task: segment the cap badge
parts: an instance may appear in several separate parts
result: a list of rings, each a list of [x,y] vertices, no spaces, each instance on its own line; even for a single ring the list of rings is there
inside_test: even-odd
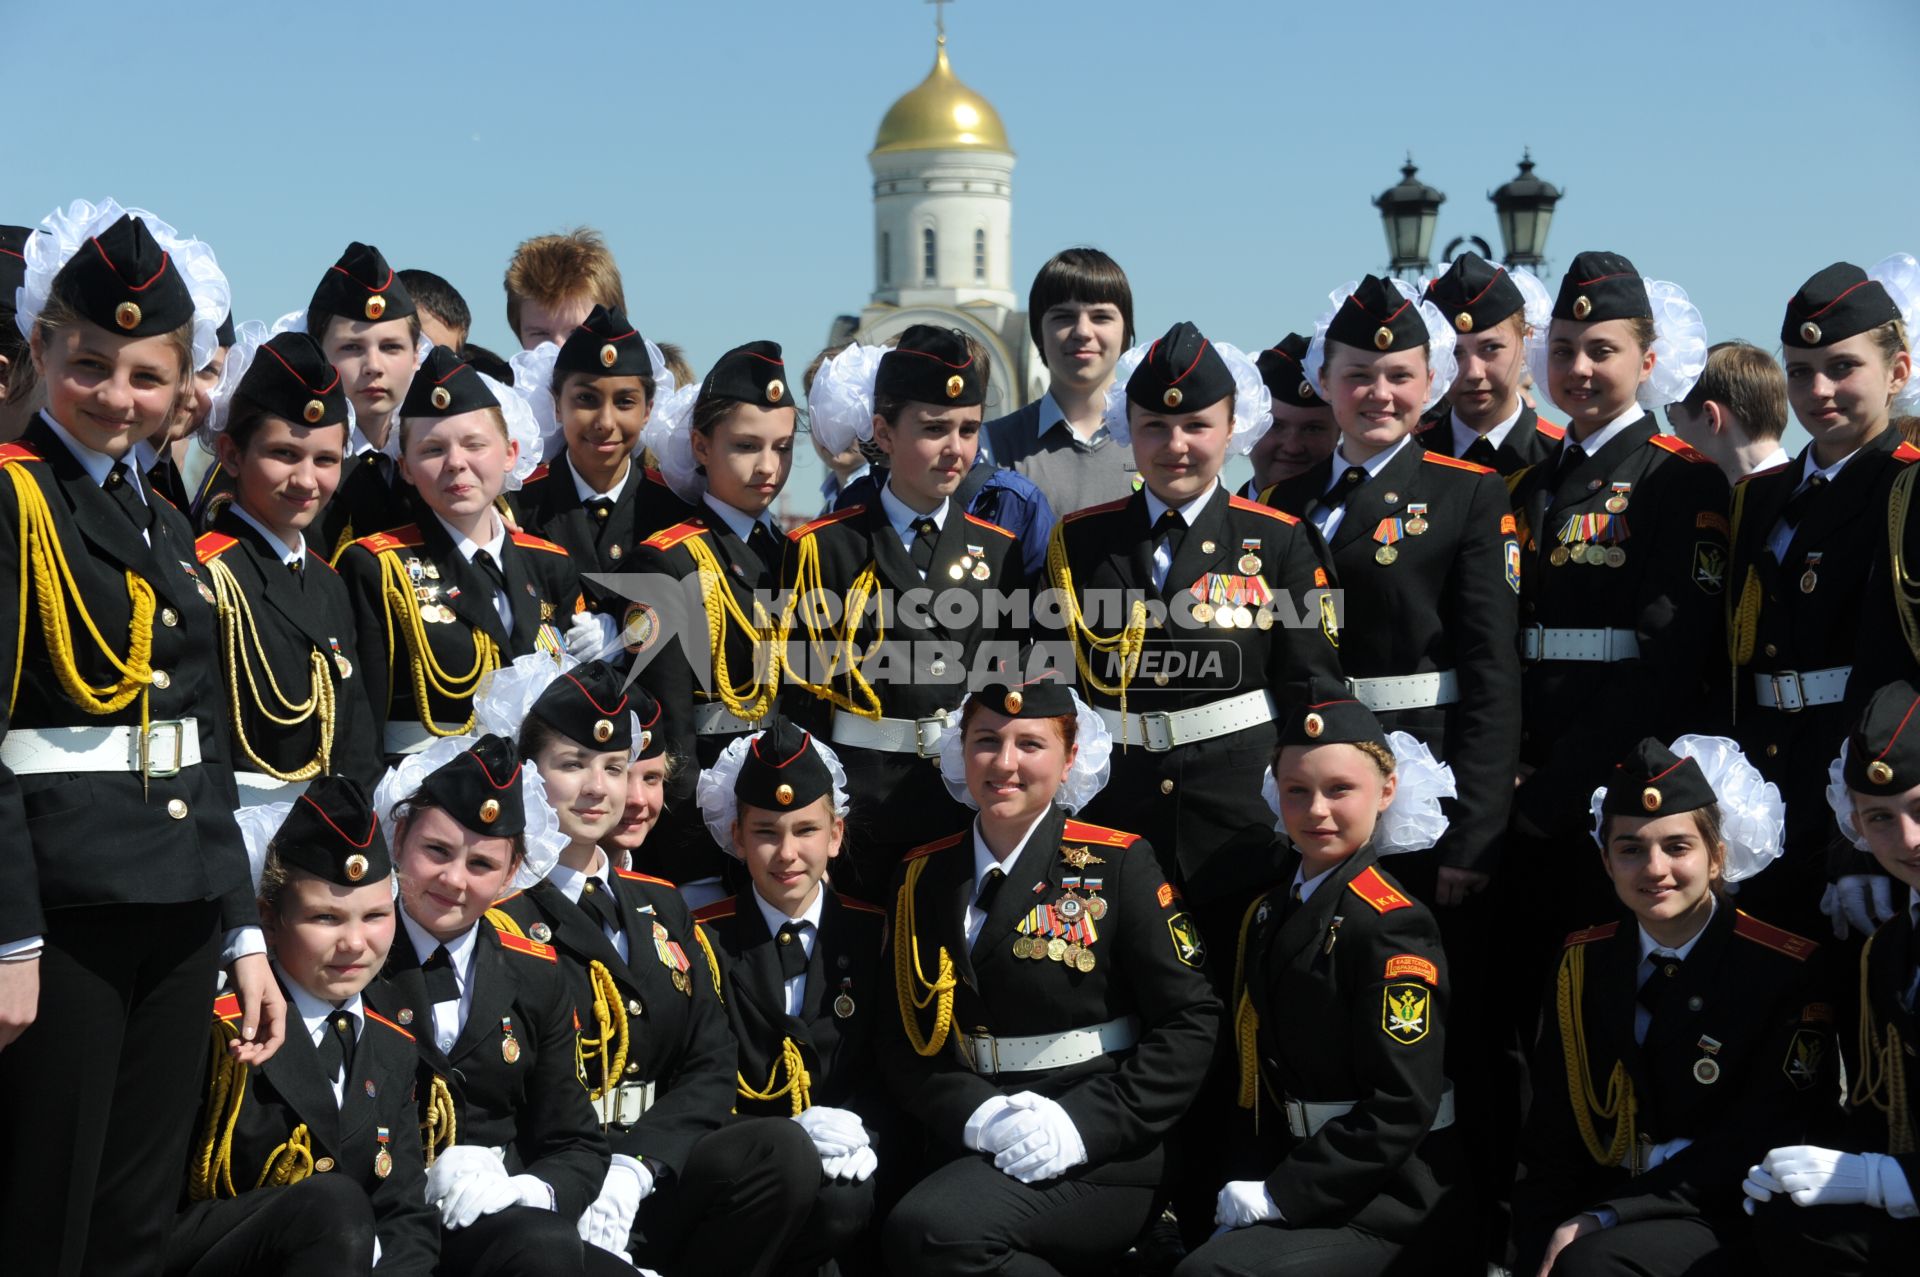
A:
[[[948,399],[958,399],[965,389],[965,383],[963,378],[957,374],[949,376],[945,384],[945,392]]]
[[[1006,713],[1011,716],[1019,714],[1024,706],[1024,695],[1018,691],[1010,691],[1005,696],[1003,704]]]
[[[1882,760],[1874,760],[1867,766],[1867,775],[1870,782],[1877,785],[1886,785],[1891,783],[1894,778],[1893,768]]]
[[[121,329],[130,331],[138,326],[142,321],[143,313],[138,304],[131,301],[119,303],[115,312],[115,322]]]
[[[1810,320],[1803,323],[1799,329],[1799,334],[1808,345],[1818,345],[1822,336],[1822,331],[1818,324]]]
[[[384,296],[380,294],[374,294],[367,299],[364,308],[366,319],[370,321],[379,321],[384,315],[387,308],[387,302]]]
[[[1576,298],[1571,309],[1572,316],[1576,320],[1586,320],[1591,313],[1593,308],[1591,300],[1583,295]]]
[[[602,346],[599,352],[599,360],[603,367],[612,368],[618,360],[618,351],[615,345],[609,343]]]
[[[768,381],[765,390],[765,394],[768,402],[777,404],[785,397],[786,388],[783,381],[777,378]]]
[[[303,419],[309,424],[318,424],[325,415],[325,405],[320,399],[308,400],[303,410]]]
[[[1464,334],[1472,332],[1474,325],[1474,321],[1470,312],[1463,311],[1454,318],[1454,325],[1459,332]]]
[[[1322,735],[1325,729],[1325,722],[1321,715],[1310,712],[1305,717],[1303,723],[1303,730],[1310,739],[1317,739]]]
[[[598,719],[593,726],[593,735],[596,742],[603,744],[610,740],[614,732],[614,725],[608,719]]]
[[[492,824],[498,819],[501,811],[500,805],[497,800],[489,798],[480,805],[478,814],[481,821],[486,824]]]
[[[1641,797],[1643,808],[1649,813],[1658,811],[1663,804],[1663,796],[1657,788],[1652,786],[1648,786],[1643,789]]]
[[[1298,393],[1302,399],[1309,399],[1318,398],[1310,380],[1302,378],[1298,388]]]
[[[643,753],[650,748],[653,734],[650,730],[645,730],[641,731],[640,748]]]
[[[430,397],[430,401],[434,409],[444,411],[449,407],[452,401],[452,394],[443,386],[435,386],[432,391]]]
[[[347,857],[344,863],[344,871],[349,881],[358,882],[366,875],[369,869],[369,862],[366,856],[356,853]]]
[[[783,806],[789,805],[794,801],[795,791],[791,785],[783,783],[776,787],[774,794],[776,801]]]
[[[1377,328],[1373,336],[1373,342],[1377,350],[1385,352],[1393,345],[1394,335],[1390,327],[1384,326]]]
[[[1162,395],[1164,405],[1169,408],[1178,408],[1184,400],[1183,392],[1177,387],[1168,387]]]

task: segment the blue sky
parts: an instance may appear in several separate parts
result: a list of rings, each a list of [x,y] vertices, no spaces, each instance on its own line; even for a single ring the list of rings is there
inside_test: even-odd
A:
[[[1310,323],[1334,284],[1384,265],[1386,243],[1369,198],[1392,183],[1409,148],[1427,180],[1447,193],[1436,246],[1459,233],[1498,239],[1487,195],[1531,145],[1541,175],[1566,190],[1547,250],[1556,271],[1580,248],[1611,248],[1691,291],[1715,339],[1740,335],[1773,349],[1784,299],[1819,266],[1920,249],[1911,85],[1920,7],[1909,0],[1551,3],[1478,7],[1193,0],[1158,4],[956,0],[946,16],[955,71],[999,108],[1019,158],[1014,177],[1016,282],[1062,245],[1087,241],[1111,251],[1131,274],[1142,333],[1188,318],[1219,339],[1257,347]],[[444,6],[394,0],[258,5],[6,2],[9,88],[18,130],[5,158],[0,220],[28,223],[76,195],[143,205],[214,245],[233,282],[239,316],[269,318],[302,305],[318,275],[350,238],[378,243],[396,265],[430,267],[456,282],[477,312],[476,340],[508,349],[499,278],[514,244],[525,236],[587,222],[610,237],[642,331],[686,345],[698,367],[738,341],[773,337],[801,364],[819,347],[833,314],[857,311],[873,284],[867,153],[880,117],[931,65],[934,10],[916,0],[836,0],[828,5],[637,0]]]

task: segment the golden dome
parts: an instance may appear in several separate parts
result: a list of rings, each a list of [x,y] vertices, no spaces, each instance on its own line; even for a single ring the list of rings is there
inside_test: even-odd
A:
[[[934,67],[923,82],[893,103],[880,125],[872,154],[918,150],[977,149],[1012,153],[1001,119],[993,106],[954,76],[941,35]]]

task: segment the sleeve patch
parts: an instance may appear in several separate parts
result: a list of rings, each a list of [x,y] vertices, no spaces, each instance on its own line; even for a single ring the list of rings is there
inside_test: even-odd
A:
[[[1826,1055],[1828,1043],[1827,1035],[1821,1030],[1802,1028],[1795,1031],[1790,1038],[1782,1069],[1792,1086],[1799,1091],[1811,1090],[1818,1081]]]
[[[1329,588],[1329,580],[1328,575],[1325,569],[1317,566],[1314,570],[1314,588],[1321,589]]]
[[[1726,567],[1726,551],[1721,543],[1709,541],[1697,541],[1694,546],[1692,571],[1694,582],[1703,593],[1718,595],[1723,592]]]
[[[1205,948],[1197,926],[1189,914],[1182,912],[1173,915],[1166,920],[1176,958],[1183,964],[1196,969],[1201,968],[1205,959]]]
[[[1729,521],[1725,516],[1715,511],[1701,511],[1696,516],[1696,529],[1716,531],[1722,535],[1730,538],[1731,534]]]
[[[1519,543],[1515,538],[1510,537],[1504,541],[1504,571],[1506,582],[1517,596],[1521,592],[1522,580],[1522,557]],[[1510,516],[1506,522],[1511,522]]]
[[[1178,893],[1171,883],[1163,882],[1158,887],[1156,891],[1157,904],[1162,908],[1167,908],[1180,898]]]
[[[1383,977],[1388,980],[1394,980],[1409,976],[1422,980],[1430,986],[1437,987],[1439,971],[1436,964],[1425,958],[1409,954],[1399,954],[1388,958]]]
[[[1504,535],[1517,535],[1517,522],[1515,516],[1511,514],[1501,515],[1499,531]]]
[[[1413,1045],[1428,1036],[1431,1026],[1431,996],[1428,989],[1418,983],[1388,984],[1383,992],[1382,1030],[1390,1039],[1404,1045]]]
[[[219,1020],[230,1023],[240,1020],[244,1015],[237,995],[227,994],[217,998],[213,1005],[213,1015]]]

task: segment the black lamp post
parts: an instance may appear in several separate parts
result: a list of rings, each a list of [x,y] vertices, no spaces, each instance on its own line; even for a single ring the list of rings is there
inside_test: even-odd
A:
[[[1380,212],[1390,251],[1389,273],[1405,276],[1413,276],[1430,270],[1430,256],[1439,207],[1446,199],[1444,193],[1416,179],[1417,169],[1410,156],[1402,170],[1402,181],[1375,198],[1372,202]]]
[[[1544,249],[1554,208],[1563,193],[1552,185],[1533,175],[1534,164],[1528,150],[1523,153],[1517,176],[1488,195],[1495,207],[1507,265],[1539,268],[1545,264]]]

